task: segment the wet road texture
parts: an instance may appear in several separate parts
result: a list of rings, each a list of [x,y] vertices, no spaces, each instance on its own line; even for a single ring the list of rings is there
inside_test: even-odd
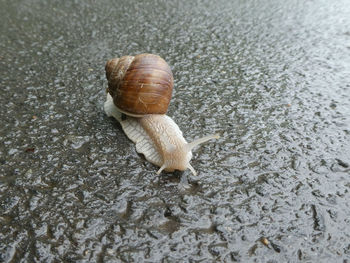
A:
[[[347,0],[283,1],[255,0],[215,1],[204,0],[148,1],[76,1],[0,0],[0,115],[0,262],[343,262],[350,262],[350,6]],[[102,111],[107,83],[104,70],[105,61],[115,56],[132,55],[145,52],[158,54],[168,62],[174,73],[175,89],[168,113],[177,123],[189,141],[207,134],[221,132],[221,138],[195,149],[192,164],[199,174],[196,178],[188,171],[156,175],[157,168],[136,152],[134,144],[126,137],[118,123]]]

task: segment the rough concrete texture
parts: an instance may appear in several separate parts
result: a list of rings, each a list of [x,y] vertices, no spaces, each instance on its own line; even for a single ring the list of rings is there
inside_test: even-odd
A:
[[[242,1],[177,0],[173,1],[81,1],[0,0],[0,142],[0,261],[7,262],[323,262],[349,262],[350,252],[350,154],[350,6],[348,0],[290,1]],[[135,147],[123,133],[118,123],[105,115],[102,109],[107,83],[103,67],[108,58],[146,52],[159,54],[168,62],[174,72],[175,90],[168,114],[174,118],[188,140],[219,131],[223,137],[195,150],[192,165],[200,174],[194,178],[189,171],[156,175],[157,168],[136,153]]]

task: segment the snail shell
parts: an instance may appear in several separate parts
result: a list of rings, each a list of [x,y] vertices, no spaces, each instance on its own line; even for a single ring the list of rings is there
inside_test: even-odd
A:
[[[105,68],[108,82],[108,91],[112,96],[115,106],[122,112],[130,116],[140,117],[147,114],[166,114],[171,99],[173,87],[173,76],[170,68],[166,62],[159,56],[151,54],[140,54],[135,56],[124,56],[120,58],[115,58],[108,61]]]

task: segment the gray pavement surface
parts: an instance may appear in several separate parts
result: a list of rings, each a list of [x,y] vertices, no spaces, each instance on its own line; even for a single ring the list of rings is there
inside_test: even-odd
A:
[[[262,0],[211,1],[207,0],[143,1],[81,1],[0,0],[0,262],[317,262],[350,262],[350,6],[347,0],[284,1]],[[104,70],[104,63],[112,57],[146,52],[158,54],[168,62],[174,72],[175,90],[168,113],[178,123],[188,141],[218,131],[222,137],[195,150],[192,165],[200,175],[194,178],[189,171],[156,175],[157,168],[136,153],[135,146],[123,133],[119,124],[105,115],[102,109],[107,85]]]

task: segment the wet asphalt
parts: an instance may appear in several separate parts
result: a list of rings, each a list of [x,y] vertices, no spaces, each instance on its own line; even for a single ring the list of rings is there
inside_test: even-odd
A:
[[[0,262],[344,262],[350,262],[350,8],[348,0],[286,1],[208,1],[110,1],[17,1],[0,0]],[[125,136],[118,123],[104,114],[103,107],[107,85],[104,69],[105,62],[114,56],[131,55],[148,52],[162,56],[171,67],[174,75],[175,89],[168,113],[177,123],[188,141],[219,131],[221,138],[195,149],[192,165],[198,172],[197,178],[190,171],[156,174],[157,168],[136,152],[134,144]]]

